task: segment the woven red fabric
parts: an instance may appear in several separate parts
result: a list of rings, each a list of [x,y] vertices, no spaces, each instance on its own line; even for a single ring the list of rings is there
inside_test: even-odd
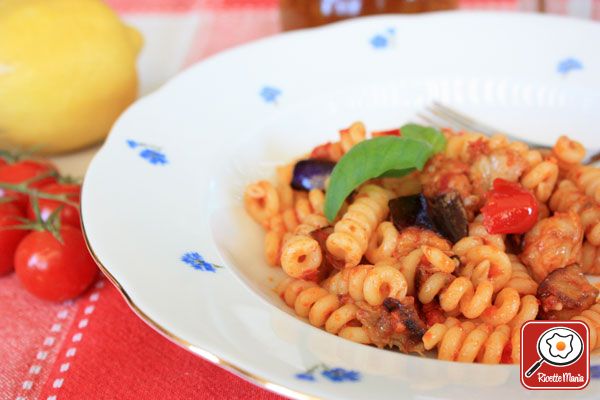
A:
[[[167,399],[275,399],[279,397],[265,391],[190,353],[165,339],[136,316],[127,305],[119,293],[106,279],[102,279],[84,295],[74,302],[60,305],[37,300],[22,289],[15,275],[0,278],[0,375],[0,399],[26,398],[31,399]]]

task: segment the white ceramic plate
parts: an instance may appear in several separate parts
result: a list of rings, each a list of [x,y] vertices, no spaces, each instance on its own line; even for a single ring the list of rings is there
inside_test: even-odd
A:
[[[315,145],[335,137],[337,130],[356,120],[363,120],[371,130],[399,126],[430,100],[440,100],[507,131],[549,143],[564,132],[596,148],[600,118],[600,25],[573,20],[520,14],[442,13],[417,16],[390,16],[361,19],[317,29],[280,35],[229,51],[194,66],[156,92],[134,104],[120,119],[86,175],[83,193],[83,219],[90,246],[98,259],[140,316],[171,339],[198,354],[270,389],[289,396],[335,399],[381,398],[448,399],[565,398],[565,392],[529,392],[520,386],[517,367],[457,364],[405,355],[352,343],[328,334],[296,318],[271,290],[282,277],[281,271],[267,267],[262,255],[262,232],[244,212],[240,201],[244,186],[257,178],[272,176],[274,166],[306,152]],[[590,399],[600,396],[600,381],[594,379],[586,390],[568,393],[569,398]]]

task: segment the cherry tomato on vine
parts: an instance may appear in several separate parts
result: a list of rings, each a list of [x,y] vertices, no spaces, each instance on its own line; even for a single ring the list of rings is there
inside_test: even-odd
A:
[[[42,197],[39,201],[40,214],[43,221],[47,221],[48,217],[57,209],[61,206],[63,207],[60,213],[60,219],[62,224],[70,225],[79,228],[80,226],[80,218],[79,209],[71,205],[66,204],[58,200],[42,199]],[[40,192],[51,194],[62,194],[67,195],[68,199],[73,202],[79,204],[80,200],[81,186],[76,184],[51,183],[40,188]],[[29,203],[28,212],[28,218],[35,221],[36,217],[32,205]]]
[[[23,212],[15,205],[11,202],[0,202],[0,276],[4,275],[12,271],[14,267],[14,257],[15,251],[20,242],[28,232],[22,229],[6,229],[8,228],[17,226],[22,224],[18,217],[24,217]]]
[[[55,167],[50,164],[31,160],[24,160],[12,164],[8,164],[0,167],[0,183],[17,184],[28,181],[49,173],[56,173]],[[17,193],[8,189],[4,189],[0,188],[0,197],[9,197],[14,198],[17,205],[24,211],[26,211],[28,202],[28,196],[22,193]],[[39,188],[45,185],[56,182],[56,176],[48,176],[32,183],[28,186],[32,188]]]
[[[82,232],[74,227],[65,225],[60,228],[60,233],[63,243],[59,242],[49,231],[34,231],[28,234],[20,243],[15,254],[15,271],[22,284],[29,292],[43,299],[54,301],[63,301],[78,296],[90,286],[97,276],[97,268],[95,263],[87,249]]]
[[[490,234],[520,234],[529,231],[536,223],[538,219],[538,203],[534,195],[517,183],[507,181],[499,178],[494,180],[493,185],[493,189],[488,192],[485,206],[480,210],[483,214],[484,218],[483,224]]]

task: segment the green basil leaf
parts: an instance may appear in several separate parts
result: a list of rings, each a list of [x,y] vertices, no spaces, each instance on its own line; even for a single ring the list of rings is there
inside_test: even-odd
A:
[[[427,141],[404,137],[383,136],[360,142],[341,158],[332,172],[326,194],[325,205],[325,214],[330,222],[334,220],[344,201],[353,190],[368,180],[379,177],[389,172],[393,174],[400,173],[405,174],[416,168],[421,170],[434,151],[432,146]]]
[[[394,169],[386,172],[377,178],[398,178],[403,177],[412,172],[416,168],[409,168],[407,169]]]
[[[446,139],[444,135],[437,129],[433,127],[427,127],[416,124],[411,124],[404,125],[400,129],[401,133],[401,137],[409,138],[417,140],[421,140],[426,142],[432,146],[434,153],[436,153],[444,150],[446,146]]]

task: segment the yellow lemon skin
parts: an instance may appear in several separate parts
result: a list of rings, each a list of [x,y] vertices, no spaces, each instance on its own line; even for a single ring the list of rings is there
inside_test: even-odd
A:
[[[142,44],[141,34],[123,24],[112,10],[99,0],[0,0],[0,141],[20,148],[34,148],[43,153],[56,153],[74,150],[99,142],[106,136],[117,117],[137,97],[138,85],[136,58]]]

